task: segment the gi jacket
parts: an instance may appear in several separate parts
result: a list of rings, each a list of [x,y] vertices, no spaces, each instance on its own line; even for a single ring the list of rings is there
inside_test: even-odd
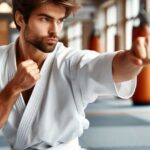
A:
[[[62,43],[58,43],[53,52],[49,53],[40,71],[41,77],[37,82],[34,88],[28,103],[26,106],[21,92],[10,114],[7,122],[5,126],[2,130],[11,145],[12,149],[17,150],[29,149],[36,148],[41,150],[52,146],[54,147],[63,143],[66,143],[81,136],[83,130],[89,128],[89,123],[85,116],[84,110],[88,104],[94,102],[98,96],[109,95],[117,95],[124,98],[128,98],[132,95],[135,88],[135,80],[130,81],[117,84],[114,83],[112,77],[112,60],[115,54],[116,53],[106,54],[100,54],[96,52],[85,50],[79,50],[64,47]],[[16,47],[14,42],[9,45],[0,47],[0,89],[1,91],[14,76],[17,70],[16,63]]]

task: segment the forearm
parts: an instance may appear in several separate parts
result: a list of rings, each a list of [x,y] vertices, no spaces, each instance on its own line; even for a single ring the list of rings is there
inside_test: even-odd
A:
[[[8,117],[11,111],[13,106],[16,101],[17,98],[19,94],[19,91],[16,90],[14,86],[13,86],[11,82],[0,92],[0,128],[2,128],[8,119]]]
[[[136,59],[131,53],[133,52],[130,51],[121,51],[117,53],[114,57],[112,64],[112,69],[114,82],[121,82],[125,81],[130,80],[136,77],[139,73],[143,67],[141,64],[141,66],[137,64]]]

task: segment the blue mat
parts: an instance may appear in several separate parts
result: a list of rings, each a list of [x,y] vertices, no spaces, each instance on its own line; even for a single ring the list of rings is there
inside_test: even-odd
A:
[[[111,126],[111,127],[116,126],[139,126],[143,125],[146,126],[150,126],[150,122],[145,121],[141,119],[128,115],[108,115],[102,116],[102,115],[100,116],[87,116],[87,118],[90,122],[90,126],[94,127]]]

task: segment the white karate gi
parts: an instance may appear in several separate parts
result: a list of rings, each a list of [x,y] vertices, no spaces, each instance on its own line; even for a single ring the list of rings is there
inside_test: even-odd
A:
[[[22,95],[19,96],[10,114],[7,122],[5,126],[2,130],[13,150],[23,150],[25,149],[30,150],[34,149],[45,150],[79,150],[78,137],[82,135],[84,129],[89,128],[89,123],[85,116],[84,111],[88,103],[94,102],[98,96],[105,95],[117,95],[121,97],[127,98],[131,96],[135,88],[135,80],[130,81],[118,84],[114,84],[112,77],[112,61],[114,54],[100,54],[92,51],[84,50],[76,50],[72,48],[65,48],[62,43],[58,43],[54,51],[49,54],[42,67],[40,72],[41,76],[40,80],[36,83],[27,106],[25,104]],[[13,77],[17,70],[16,63],[15,43],[11,43],[10,45],[0,47],[0,89],[1,91]],[[49,148],[51,144],[52,148]]]

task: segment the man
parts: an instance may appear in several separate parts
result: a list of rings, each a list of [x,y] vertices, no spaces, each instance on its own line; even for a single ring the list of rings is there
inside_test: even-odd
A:
[[[82,51],[64,47],[63,44],[58,42],[58,38],[63,26],[63,21],[69,14],[77,9],[78,5],[72,0],[17,0],[13,0],[13,13],[15,22],[20,33],[19,37],[16,42],[9,45],[0,47],[0,104],[0,126],[10,145],[13,150],[30,150],[34,149],[39,150],[77,150],[81,149],[78,143],[78,137],[83,133],[83,129],[88,129],[88,122],[85,118],[84,109],[86,108],[87,104],[92,102],[100,95],[116,95],[127,98],[131,96],[135,87],[135,78],[144,66],[150,63],[150,37],[139,38],[130,51],[122,51],[111,54],[99,54],[88,50]]]

